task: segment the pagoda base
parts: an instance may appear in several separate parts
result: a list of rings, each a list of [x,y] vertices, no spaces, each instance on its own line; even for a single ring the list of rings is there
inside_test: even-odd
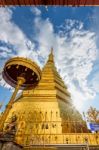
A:
[[[59,145],[53,145],[53,148],[52,145],[47,146],[49,145],[45,146],[47,145],[44,146],[43,144],[42,146],[40,145],[36,146],[38,145],[35,146],[27,147],[24,148],[24,150],[99,150],[99,145],[93,145],[91,146],[87,144],[63,144]]]

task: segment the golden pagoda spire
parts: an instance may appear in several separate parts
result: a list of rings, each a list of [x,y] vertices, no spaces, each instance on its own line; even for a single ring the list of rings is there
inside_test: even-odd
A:
[[[54,58],[53,51],[53,46],[51,49],[51,53],[49,55],[48,61],[53,62],[54,62]]]

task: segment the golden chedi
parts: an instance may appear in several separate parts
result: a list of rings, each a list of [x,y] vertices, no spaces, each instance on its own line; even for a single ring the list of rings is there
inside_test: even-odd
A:
[[[71,144],[80,144],[85,142],[86,134],[88,139],[88,134],[90,134],[90,138],[92,133],[87,133],[89,132],[86,126],[86,124],[83,120],[80,114],[73,106],[71,98],[66,86],[60,76],[56,69],[54,62],[53,52],[51,51],[47,62],[44,67],[42,71],[42,76],[39,68],[35,63],[33,67],[31,61],[31,68],[29,65],[29,63],[24,65],[22,63],[22,66],[27,66],[26,68],[27,73],[24,76],[25,81],[20,86],[24,89],[20,97],[16,99],[13,103],[11,108],[9,110],[4,123],[3,129],[4,131],[6,126],[10,121],[12,117],[13,116],[17,116],[17,129],[15,137],[15,139],[19,145],[20,144],[24,145],[24,149],[30,146],[32,147],[33,145],[60,144],[68,143]],[[92,140],[94,138],[93,134],[90,142],[90,145],[92,141],[92,144],[96,144],[96,140]],[[22,70],[23,69],[18,69],[18,76]],[[19,67],[21,65],[19,64],[14,67]],[[32,80],[31,80],[33,76],[37,76]],[[16,84],[16,79],[15,81],[15,86]],[[29,68],[30,68],[30,72],[29,73]],[[35,81],[39,81],[35,83]],[[32,71],[32,76],[30,74],[31,74]]]

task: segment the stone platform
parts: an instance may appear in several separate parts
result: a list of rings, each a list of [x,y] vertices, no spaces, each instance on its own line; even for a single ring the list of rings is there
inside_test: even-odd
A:
[[[0,150],[22,150],[22,146],[21,146],[14,142],[10,141],[9,142],[7,141],[0,140]]]

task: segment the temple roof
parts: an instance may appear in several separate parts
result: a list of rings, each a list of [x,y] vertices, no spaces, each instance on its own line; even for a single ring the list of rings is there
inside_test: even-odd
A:
[[[25,5],[23,6],[28,5],[35,5],[33,6],[38,5],[52,5],[50,6],[54,5],[58,5],[73,6],[91,6],[89,5],[94,6],[95,6],[99,5],[99,0],[1,0],[0,2],[0,6],[13,5],[15,6],[16,5],[22,6]]]

